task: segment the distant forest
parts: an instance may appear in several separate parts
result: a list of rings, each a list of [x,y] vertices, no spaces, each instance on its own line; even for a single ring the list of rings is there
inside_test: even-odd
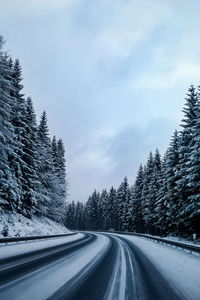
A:
[[[0,36],[0,210],[20,213],[29,218],[33,215],[45,216],[62,223],[65,219],[66,179],[65,152],[64,145],[61,139],[57,140],[55,136],[51,140],[49,133],[47,122],[47,116],[45,112],[42,113],[39,124],[36,121],[36,116],[31,98],[25,98],[22,92],[23,87],[22,83],[22,71],[18,58],[14,61],[7,53],[3,51],[3,40]]]
[[[117,189],[112,187],[109,191],[105,189],[100,193],[95,190],[86,203],[69,203],[67,209],[66,225],[71,229],[94,230],[107,230],[112,229],[118,231],[130,231],[164,236],[170,234],[188,236],[194,233],[200,234],[200,87],[191,86],[188,91],[185,101],[185,105],[183,109],[184,118],[183,118],[180,131],[175,131],[172,137],[168,148],[162,158],[158,150],[153,154],[150,152],[147,162],[144,166],[140,164],[134,184],[130,186],[126,177]]]

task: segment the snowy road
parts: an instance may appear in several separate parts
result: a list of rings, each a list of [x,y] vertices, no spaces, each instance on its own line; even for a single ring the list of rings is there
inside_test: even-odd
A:
[[[35,242],[24,244],[0,247],[0,299],[3,300],[21,299],[26,300],[39,299],[49,299],[104,300],[127,300],[131,299],[154,300],[192,299],[196,300],[200,299],[200,258],[183,251],[162,245],[157,244],[144,238],[116,234],[94,233],[81,233],[71,237],[61,238],[57,240]]]

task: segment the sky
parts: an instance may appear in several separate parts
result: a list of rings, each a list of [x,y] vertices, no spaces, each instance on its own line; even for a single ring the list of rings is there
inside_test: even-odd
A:
[[[184,99],[190,84],[198,85],[200,78],[200,41],[199,36],[200,20],[199,16],[200,0],[164,0],[38,0],[0,0],[0,33],[6,41],[6,48],[12,56],[19,59],[23,69],[23,81],[25,94],[32,97],[38,116],[46,109],[51,134],[63,139],[66,149],[67,170],[69,183],[69,200],[85,201],[94,189],[101,190],[113,186],[118,187],[124,176],[128,176],[130,185],[133,183],[140,163],[145,163],[149,153],[157,148],[164,154],[174,130],[178,128],[183,116],[181,111],[185,101]]]

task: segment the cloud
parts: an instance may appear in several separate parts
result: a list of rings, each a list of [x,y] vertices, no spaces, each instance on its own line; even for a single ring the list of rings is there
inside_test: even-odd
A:
[[[9,0],[1,2],[1,11],[0,26],[10,52],[21,60],[23,71],[25,92],[33,97],[38,115],[43,109],[47,110],[51,132],[64,139],[66,147],[68,170],[70,181],[70,199],[85,200],[94,188],[101,189],[105,186],[118,185],[125,174],[131,177],[131,183],[140,162],[145,162],[148,152],[158,147],[163,151],[168,143],[171,134],[181,119],[181,109],[184,103],[184,95],[190,83],[198,83],[200,76],[200,66],[198,30],[200,25],[199,13],[200,3],[194,0],[182,2],[180,7],[180,1],[128,0],[14,0]]]
[[[51,10],[52,9],[57,9],[70,7],[73,4],[75,4],[76,0],[49,0],[28,0],[30,1],[22,0],[16,0],[14,4],[12,0],[7,0],[6,3],[2,3],[3,7],[8,7],[12,9],[12,8],[16,10],[18,8],[23,11],[25,9],[36,9],[38,13],[38,9],[44,9],[47,11]]]
[[[162,72],[156,72],[150,76],[150,74],[145,75],[147,76],[141,77],[137,82],[137,80],[133,82],[133,88],[136,89],[138,88],[141,89],[144,87],[144,81],[145,83],[145,88],[150,89],[157,90],[161,89],[161,90],[179,86],[181,85],[184,87],[189,86],[189,84],[197,84],[200,78],[200,62],[198,63],[186,61],[182,60],[184,61],[178,61],[172,70],[170,70]]]
[[[139,163],[145,162],[150,150],[153,151],[158,147],[163,154],[166,149],[167,145],[166,135],[169,137],[175,127],[173,120],[160,118],[155,118],[147,124],[143,128],[139,127],[128,127],[121,131],[114,137],[110,141],[109,146],[106,152],[108,156],[112,157],[112,160],[115,161],[118,173],[120,169],[123,170],[125,176],[127,170],[128,173],[134,173]]]
[[[104,22],[104,26],[101,26],[100,30],[96,36],[96,41],[95,41],[97,49],[100,49],[101,53],[103,52],[104,56],[113,57],[111,56],[124,58],[129,56],[134,50],[138,43],[149,37],[147,36],[152,33],[155,28],[161,25],[166,17],[167,11],[167,5],[162,5],[158,4],[155,7],[151,1],[145,1],[142,6],[140,1],[116,1],[116,5],[111,4],[107,1],[101,1],[105,4],[103,6],[102,13]],[[145,4],[146,8],[145,17],[144,15],[143,5]]]
[[[170,140],[166,140],[166,136],[170,137],[176,127],[174,123],[171,119],[166,120],[157,118],[142,128],[138,127],[127,127],[116,133],[108,135],[104,134],[97,135],[95,140],[89,145],[86,143],[79,153],[77,153],[73,159],[72,166],[73,164],[73,171],[71,175],[71,191],[72,195],[76,194],[77,183],[83,190],[87,190],[87,194],[88,196],[95,187],[98,191],[104,188],[110,189],[111,185],[118,186],[125,175],[127,175],[130,179],[130,183],[132,184],[140,163],[145,164],[150,151],[151,150],[154,152],[157,147],[163,155]],[[88,185],[84,186],[85,182],[84,178],[87,178]],[[79,178],[77,178],[77,173],[79,173]]]

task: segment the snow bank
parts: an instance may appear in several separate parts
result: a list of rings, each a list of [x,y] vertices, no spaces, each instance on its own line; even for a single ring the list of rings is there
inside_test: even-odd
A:
[[[192,245],[194,245],[194,242],[193,242],[191,237],[190,240],[185,238],[172,236],[167,236],[166,239],[167,239],[180,242],[186,243]],[[199,238],[196,242],[197,245],[200,245],[200,240]]]
[[[187,299],[194,300],[200,299],[200,260],[198,254],[190,254],[185,250],[176,249],[170,246],[163,245],[146,239],[141,237],[131,236],[124,236],[123,237],[135,244],[150,260],[157,268],[167,279],[176,290],[180,291],[185,295]]]
[[[8,233],[7,237],[21,236],[42,235],[61,234],[68,233],[69,231],[65,226],[55,222],[47,218],[43,217],[39,217],[33,216],[31,220],[19,214],[15,213],[7,213],[1,210],[0,211],[0,237],[3,237],[3,231],[7,226]]]

